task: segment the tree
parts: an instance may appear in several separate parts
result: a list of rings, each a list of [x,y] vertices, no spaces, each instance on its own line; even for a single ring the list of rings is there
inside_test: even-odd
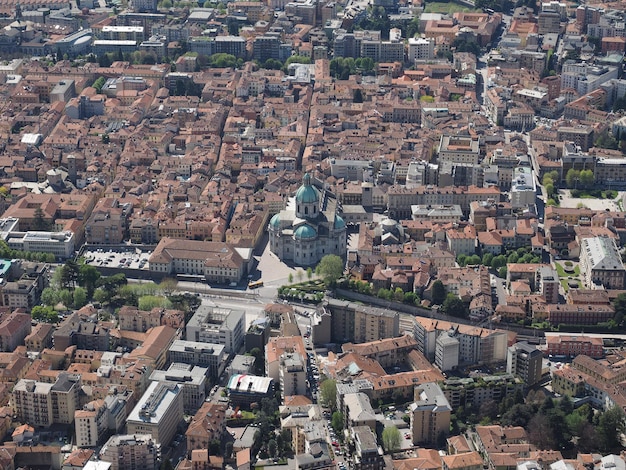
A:
[[[313,276],[313,271],[311,267],[307,267],[306,273],[307,275],[308,280],[311,280]]]
[[[79,267],[75,261],[70,259],[63,266],[59,268],[60,272],[59,276],[60,286],[66,288],[74,288],[77,281],[78,281]]]
[[[92,297],[97,282],[101,276],[100,272],[93,266],[86,264],[82,264],[79,266],[78,277],[78,284],[86,289],[88,297]]]
[[[363,96],[362,91],[360,88],[356,88],[353,92],[353,102],[356,103],[363,103]]]
[[[230,459],[232,457],[233,449],[233,443],[232,441],[228,441],[227,443],[226,441],[224,455],[226,459]]]
[[[586,189],[590,188],[594,185],[595,181],[595,178],[592,170],[588,169],[584,169],[586,170],[581,170],[579,176],[581,186]]]
[[[618,406],[614,406],[603,413],[599,417],[597,429],[598,439],[602,450],[607,453],[615,450],[621,447],[621,436],[625,429],[625,423],[626,417],[622,408]]]
[[[138,298],[138,309],[145,311],[150,311],[154,308],[167,308],[170,306],[169,302],[167,298],[160,296],[146,295]]]
[[[48,306],[55,306],[59,302],[58,291],[50,287],[46,287],[42,292],[41,297],[41,302]]]
[[[336,410],[336,394],[337,392],[336,381],[329,379],[325,379],[320,385],[320,395],[324,404],[332,410]]]
[[[445,287],[440,280],[436,280],[433,284],[431,289],[432,291],[431,295],[433,304],[437,305],[441,305],[445,301],[446,297]]]
[[[339,278],[343,275],[344,269],[344,263],[341,257],[330,254],[324,256],[316,267],[316,273],[324,278],[324,282],[328,285],[334,285]]]
[[[508,269],[507,271],[507,266],[504,266],[498,269],[498,276],[503,279],[504,279],[507,277]]]
[[[332,414],[331,423],[331,424],[337,435],[341,435],[342,430],[343,432],[344,424],[344,418],[342,413],[338,411],[336,411]]]
[[[573,168],[569,169],[566,175],[566,183],[568,187],[572,188],[576,187],[580,178],[580,171]]]
[[[482,264],[486,266],[491,266],[492,262],[494,257],[492,253],[485,253],[482,258]]]
[[[178,285],[178,281],[176,279],[172,278],[164,278],[158,285],[159,289],[163,294],[167,296],[171,295],[174,291],[176,291]]]
[[[615,311],[615,315],[614,319],[615,323],[619,326],[623,323],[624,317],[626,313],[626,294],[622,293],[617,296],[613,303]]]
[[[445,299],[442,307],[442,311],[447,314],[453,316],[461,318],[467,317],[468,313],[466,306],[463,302],[459,297],[452,293],[448,293]]]
[[[272,458],[276,456],[277,448],[278,448],[277,443],[275,439],[270,439],[268,442],[268,451],[271,458],[272,456]]]
[[[73,304],[74,308],[78,309],[83,307],[83,306],[87,304],[87,290],[81,287],[78,287],[74,289],[73,296]]]
[[[36,230],[43,231],[48,229],[48,222],[45,220],[43,210],[39,206],[34,210],[33,229]]]
[[[387,453],[392,453],[400,449],[401,445],[401,436],[400,432],[396,426],[389,426],[384,429],[382,433],[382,439],[383,447]]]

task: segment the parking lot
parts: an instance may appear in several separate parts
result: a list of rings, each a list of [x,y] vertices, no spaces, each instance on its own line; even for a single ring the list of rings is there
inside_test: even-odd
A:
[[[87,250],[83,252],[86,263],[90,264],[96,267],[138,270],[143,270],[148,271],[148,261],[153,251],[142,252],[138,249],[129,247],[128,249],[124,250],[118,248],[114,249],[100,248],[91,250]]]

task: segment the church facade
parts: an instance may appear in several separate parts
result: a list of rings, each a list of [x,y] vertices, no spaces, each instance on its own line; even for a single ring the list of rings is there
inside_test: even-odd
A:
[[[268,227],[270,246],[270,250],[283,261],[302,266],[309,266],[317,264],[324,255],[333,254],[344,257],[346,252],[346,224],[338,213],[337,200],[325,191],[321,191],[312,184],[310,174],[304,174],[303,183],[297,191],[293,202],[288,208],[273,216],[270,221]]]

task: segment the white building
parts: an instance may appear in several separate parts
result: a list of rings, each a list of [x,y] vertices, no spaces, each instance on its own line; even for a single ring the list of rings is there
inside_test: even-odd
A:
[[[132,434],[150,434],[155,441],[163,446],[169,445],[172,440],[183,417],[183,400],[182,387],[178,384],[162,382],[152,382],[127,419],[127,433]]]
[[[583,238],[580,245],[580,270],[583,277],[585,286],[589,288],[602,286],[608,289],[624,289],[626,278],[626,271],[615,241],[611,238],[605,237],[593,237],[591,238]]]
[[[213,307],[206,305],[201,305],[193,316],[186,325],[186,338],[190,341],[219,344],[223,344],[225,348],[225,352],[229,354],[238,352],[243,344],[245,331],[244,332],[245,314],[244,310],[239,310],[227,308]]]
[[[609,80],[618,78],[618,68],[611,66],[594,66],[584,63],[564,63],[561,75],[561,89],[572,88],[576,90],[579,95],[585,95],[599,88],[603,84]]]
[[[150,381],[175,383],[182,386],[183,400],[183,405],[184,409],[187,414],[195,414],[205,400],[206,395],[208,368],[182,363],[172,363],[167,370],[154,370],[150,376]]]
[[[179,340],[175,340],[169,348],[169,358],[171,362],[176,362],[188,364],[192,364],[208,368],[208,373],[210,377],[218,377],[223,372],[228,354],[226,354],[224,345],[219,344]]]
[[[11,249],[22,251],[50,253],[54,254],[56,258],[65,259],[73,257],[75,253],[75,237],[73,232],[69,231],[59,232],[37,231],[29,231],[27,232],[11,232],[6,235],[5,240]]]
[[[306,383],[306,360],[299,353],[283,353],[280,358],[279,375],[281,391],[283,397],[297,395],[305,395],[307,390]]]
[[[297,265],[306,266],[317,264],[325,255],[332,254],[344,257],[346,253],[346,224],[339,214],[337,200],[326,191],[321,191],[312,185],[311,177],[308,173],[304,176],[302,185],[297,191],[295,197],[295,209],[292,203],[289,208],[273,216],[268,227],[271,251],[283,261],[291,261]]]
[[[459,361],[459,352],[460,344],[458,339],[444,332],[436,341],[435,352],[435,363],[440,370],[445,372],[457,368]]]
[[[433,59],[434,55],[434,38],[408,38],[408,61],[413,62],[421,60],[428,60]]]
[[[510,195],[512,208],[515,209],[526,207],[529,205],[534,205],[536,198],[536,186],[534,177],[530,168],[519,166],[514,169],[513,177],[511,187]]]

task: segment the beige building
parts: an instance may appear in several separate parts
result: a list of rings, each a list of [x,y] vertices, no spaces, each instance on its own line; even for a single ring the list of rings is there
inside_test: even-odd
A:
[[[119,244],[123,242],[126,237],[127,225],[128,216],[132,210],[132,205],[129,203],[121,204],[117,198],[103,198],[97,204],[87,222],[85,229],[85,238],[87,243],[96,245]]]
[[[41,352],[42,350],[51,346],[52,334],[54,329],[53,325],[46,323],[38,323],[32,330],[31,332],[24,340],[28,351],[37,352]]]
[[[13,406],[20,422],[24,422],[36,427],[47,427],[53,424],[53,415],[51,395],[52,384],[38,382],[22,379],[16,385],[13,390]]]
[[[152,382],[127,419],[127,432],[131,434],[150,434],[155,441],[163,446],[169,445],[176,432],[177,427],[183,416],[183,395],[181,386],[173,383]]]
[[[158,468],[157,463],[157,455],[158,453],[157,444],[151,435],[147,434],[136,434],[132,435],[115,435],[110,438],[102,448],[100,455],[101,460],[111,463],[111,470],[154,470]]]
[[[140,332],[146,332],[151,328],[161,326],[161,312],[158,310],[144,311],[132,306],[124,306],[120,308],[118,316],[119,318],[119,329],[124,330]]]
[[[223,283],[238,282],[246,272],[247,265],[238,251],[231,245],[220,242],[209,242],[190,240],[180,240],[165,237],[161,239],[149,260],[149,268],[152,273],[163,275],[182,274],[203,276],[207,282],[214,282]]]
[[[413,445],[424,443],[432,444],[436,443],[439,437],[449,433],[452,408],[450,406],[441,388],[435,383],[425,383],[416,388],[415,393],[415,402],[410,405],[410,426]]]
[[[4,351],[8,352],[13,351],[20,345],[24,344],[24,340],[31,331],[31,318],[28,314],[17,312],[13,312],[7,316],[0,324],[0,351]]]
[[[108,418],[107,407],[104,400],[95,400],[85,405],[82,410],[77,410],[74,415],[75,421],[76,443],[77,447],[94,447],[98,445],[99,441],[103,436],[107,429],[108,424],[107,419]]]

